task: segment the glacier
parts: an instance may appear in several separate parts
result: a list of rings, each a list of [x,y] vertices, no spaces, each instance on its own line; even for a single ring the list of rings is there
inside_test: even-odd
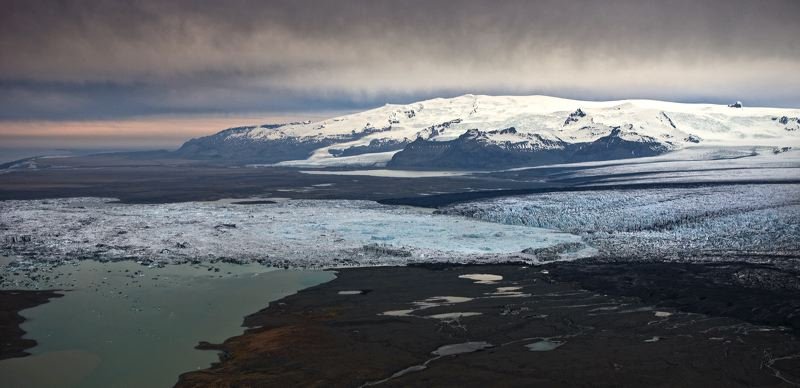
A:
[[[547,168],[551,169],[568,168],[568,172],[559,172],[557,177],[552,177],[552,182],[582,180],[597,186],[620,184],[649,184],[682,183],[761,181],[797,181],[800,177],[800,150],[783,147],[692,147],[668,154],[652,157],[546,166],[507,170],[511,172],[534,172]]]
[[[600,190],[569,192],[558,192],[466,202],[442,208],[437,213],[463,216],[510,225],[522,225],[559,230],[583,237],[585,242],[598,249],[598,257],[627,258],[634,260],[684,260],[691,261],[714,260],[779,260],[783,257],[797,257],[800,253],[800,184],[763,184],[759,185],[741,185],[624,190]],[[784,263],[796,266],[800,263]]]
[[[589,256],[595,253],[594,249],[581,243],[581,237],[558,231],[514,225],[506,225],[457,216],[435,214],[425,209],[383,206],[369,201],[279,200],[273,204],[242,205],[226,202],[195,202],[149,205],[122,204],[107,198],[68,198],[70,199],[0,201],[0,253],[28,259],[35,263],[82,259],[109,260],[134,260],[153,265],[204,261],[257,262],[278,267],[310,268],[375,265],[403,265],[416,262],[442,261],[453,262],[494,262],[512,260],[538,262],[535,251],[539,249],[565,247],[556,258],[548,254],[547,259],[565,260]]]
[[[593,257],[631,260],[730,261],[787,260],[784,264],[795,267],[800,248],[800,184],[744,184],[647,189],[620,189],[553,192],[480,200],[453,204],[435,210],[403,206],[388,206],[369,201],[333,200],[290,200],[271,198],[276,202],[244,205],[226,201],[155,204],[123,204],[109,198],[82,198],[0,201],[0,254],[22,258],[20,264],[57,264],[75,259],[114,260],[133,260],[149,265],[191,262],[257,262],[274,267],[301,268],[396,265],[437,262],[468,263],[526,262],[532,264]]]

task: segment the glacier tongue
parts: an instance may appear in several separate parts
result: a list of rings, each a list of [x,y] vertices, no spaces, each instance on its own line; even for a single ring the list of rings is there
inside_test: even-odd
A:
[[[582,236],[586,242],[599,250],[599,257],[669,260],[675,258],[690,260],[754,260],[760,256],[766,261],[783,256],[796,258],[800,249],[800,184],[769,184],[623,190],[601,190],[570,192],[558,192],[476,201],[453,205],[437,211],[444,214],[461,215],[499,223],[556,229]]]
[[[134,259],[167,263],[224,259],[243,262],[258,261],[275,266],[312,267],[402,264],[431,261],[503,261],[516,254],[532,261],[535,257],[520,253],[524,250],[579,243],[581,237],[545,229],[498,224],[456,216],[436,215],[427,210],[384,206],[366,201],[286,201],[275,204],[238,205],[219,202],[136,205],[113,203],[107,199],[75,198],[41,201],[0,201],[1,224],[14,227],[0,228],[3,254],[18,255],[42,261],[87,258],[103,260]],[[577,258],[594,253],[591,248],[584,246],[553,259]]]

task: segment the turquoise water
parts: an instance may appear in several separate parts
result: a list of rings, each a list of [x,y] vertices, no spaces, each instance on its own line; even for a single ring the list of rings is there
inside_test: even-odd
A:
[[[104,263],[86,261],[74,266],[64,266],[58,269],[62,281],[76,286],[63,297],[21,313],[28,319],[23,325],[27,338],[35,339],[40,344],[31,350],[32,356],[0,361],[0,384],[4,387],[164,387],[173,385],[181,373],[207,367],[218,358],[216,352],[194,350],[199,341],[220,342],[243,331],[241,325],[244,316],[266,307],[270,302],[304,289],[333,279],[333,273],[321,271],[276,270],[257,265],[213,264],[216,269],[189,265],[169,266],[165,268],[147,268],[132,262]]]

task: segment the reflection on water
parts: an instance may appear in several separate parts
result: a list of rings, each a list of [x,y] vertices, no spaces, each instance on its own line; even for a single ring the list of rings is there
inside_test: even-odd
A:
[[[423,363],[418,365],[414,365],[401,370],[393,374],[389,377],[381,380],[364,383],[361,387],[380,385],[390,380],[395,379],[410,373],[422,371],[428,368],[429,364],[443,357],[452,356],[467,353],[477,352],[495,346],[485,341],[474,341],[472,342],[468,342],[455,344],[445,345],[438,348],[430,353],[436,357],[434,357],[427,360]]]
[[[447,345],[439,347],[438,349],[431,353],[438,356],[447,356],[460,354],[465,353],[469,353],[489,348],[494,346],[489,343],[484,341],[476,341],[474,342],[468,342],[456,344]]]
[[[481,315],[481,313],[477,312],[454,312],[450,313],[446,313],[431,315],[427,318],[442,319],[457,319],[465,317],[469,317]]]
[[[258,265],[215,264],[211,267],[184,265],[149,269],[131,262],[101,263],[87,261],[75,266],[64,266],[57,269],[76,286],[63,297],[22,312],[28,320],[23,325],[27,338],[35,339],[40,344],[29,352],[34,356],[0,361],[0,380],[4,387],[153,387],[174,385],[180,373],[206,367],[218,359],[216,352],[195,350],[194,346],[200,341],[218,342],[242,332],[242,318],[267,306],[270,302],[308,287],[334,279],[331,272],[274,270]]]
[[[553,341],[544,339],[546,340],[543,340],[526,345],[527,349],[531,351],[552,351],[566,343],[562,341]]]
[[[338,295],[360,295],[364,294],[364,291],[362,290],[341,290],[343,291],[338,291]]]
[[[459,278],[472,280],[478,284],[494,284],[495,282],[503,280],[503,277],[499,275],[489,274],[466,274],[458,276]]]

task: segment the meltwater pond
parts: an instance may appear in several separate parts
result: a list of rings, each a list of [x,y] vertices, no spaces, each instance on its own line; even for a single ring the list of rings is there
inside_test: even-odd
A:
[[[84,261],[59,267],[50,274],[56,285],[68,290],[63,297],[22,312],[28,320],[22,326],[27,338],[35,339],[39,344],[29,351],[31,356],[0,361],[0,384],[4,387],[172,387],[181,373],[207,367],[219,358],[216,352],[193,349],[200,340],[217,343],[242,332],[243,317],[267,306],[270,302],[334,278],[333,272],[303,270],[277,270],[258,265],[240,265],[219,263],[204,265],[175,265],[162,268],[148,268],[132,262],[101,263],[93,261]]]

